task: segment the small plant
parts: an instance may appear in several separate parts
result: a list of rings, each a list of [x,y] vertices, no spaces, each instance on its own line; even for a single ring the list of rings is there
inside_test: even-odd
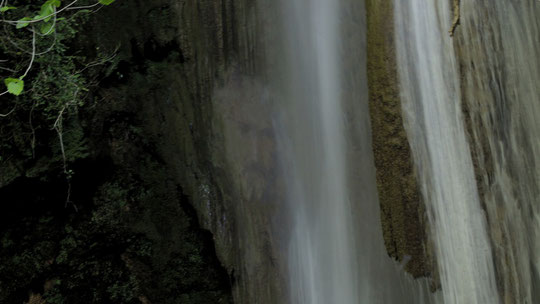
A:
[[[36,54],[35,46],[36,42],[36,34],[40,36],[46,36],[55,32],[58,22],[65,20],[65,18],[59,17],[59,14],[67,10],[86,10],[101,5],[111,5],[116,0],[99,0],[95,4],[77,7],[73,6],[79,1],[76,0],[61,8],[61,0],[48,0],[42,4],[39,11],[33,17],[27,16],[21,18],[17,20],[7,20],[4,18],[0,21],[14,26],[18,29],[22,29],[31,25],[31,31],[33,36],[31,58],[29,65],[24,74],[17,78],[9,77],[4,79],[4,83],[6,87],[6,91],[0,93],[0,96],[9,93],[18,96],[23,92],[24,86],[24,79],[30,70],[34,61]],[[17,7],[8,5],[7,0],[0,1],[0,13],[3,14],[9,11],[16,10]]]
[[[67,183],[66,205],[71,204],[77,210],[74,203],[70,201],[71,181],[74,173],[69,164],[85,155],[85,140],[76,119],[78,108],[83,105],[83,101],[89,100],[90,87],[98,83],[93,73],[85,70],[112,62],[116,53],[116,49],[110,54],[98,53],[95,62],[87,59],[84,52],[72,48],[74,39],[83,29],[82,24],[91,14],[116,0],[73,0],[66,4],[60,0],[47,0],[37,5],[25,0],[0,0],[0,41],[0,171],[9,172],[9,176],[3,178],[14,178],[21,167],[9,163],[10,159],[25,157],[33,161],[40,158],[36,153],[41,138],[41,155],[47,154],[42,148],[50,149],[53,156],[47,165],[38,165],[24,170],[27,176],[39,176],[45,166],[61,164]],[[59,135],[57,143],[43,142],[51,130]],[[45,135],[39,139],[40,134]]]

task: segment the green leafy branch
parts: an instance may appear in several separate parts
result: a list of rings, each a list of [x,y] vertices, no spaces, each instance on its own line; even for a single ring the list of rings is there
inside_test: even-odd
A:
[[[19,77],[9,77],[4,79],[4,83],[6,87],[6,91],[0,93],[0,96],[9,93],[16,96],[20,95],[24,89],[24,78],[30,70],[36,54],[35,46],[36,42],[36,27],[39,27],[38,35],[43,36],[49,35],[55,31],[57,22],[63,20],[63,18],[57,18],[58,14],[66,10],[81,9],[86,9],[101,5],[111,5],[116,0],[99,0],[95,4],[86,6],[74,7],[74,5],[80,0],[75,0],[61,8],[61,0],[48,0],[42,4],[38,13],[32,17],[26,16],[17,20],[9,20],[3,19],[0,21],[17,27],[15,29],[21,29],[32,25],[31,30],[33,35],[31,59],[28,67],[23,75]],[[8,5],[7,0],[2,0],[0,3],[0,14],[17,9],[17,7]]]
[[[78,109],[89,96],[88,87],[97,85],[97,78],[100,74],[99,69],[94,67],[112,62],[116,55],[117,49],[110,54],[106,52],[99,52],[95,61],[89,63],[85,55],[69,47],[75,45],[73,41],[80,32],[80,27],[88,15],[115,1],[113,0],[75,0],[63,5],[62,0],[41,0],[42,5],[33,5],[23,0],[11,0],[14,4],[8,4],[6,0],[0,0],[0,29],[6,33],[0,35],[0,56],[5,57],[0,59],[0,82],[4,83],[6,90],[0,90],[0,96],[5,95],[13,99],[12,103],[8,97],[2,97],[2,110],[7,112],[0,113],[3,128],[0,128],[2,134],[15,134],[18,138],[18,142],[9,137],[3,136],[0,142],[0,154],[9,155],[25,153],[35,159],[36,149],[50,148],[55,156],[55,161],[62,161],[63,172],[67,182],[66,205],[71,204],[76,207],[70,200],[71,179],[74,173],[69,164],[84,153],[84,141],[79,134],[76,118],[67,114],[76,113]],[[51,131],[57,133],[59,145],[55,145],[39,143],[35,138]],[[83,75],[83,71],[89,68],[93,69]],[[27,114],[28,121],[21,120]],[[27,145],[30,141],[29,150]]]

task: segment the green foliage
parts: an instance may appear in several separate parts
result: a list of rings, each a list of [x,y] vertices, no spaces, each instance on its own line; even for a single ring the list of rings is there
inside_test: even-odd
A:
[[[41,34],[45,35],[49,35],[49,34],[53,33],[54,29],[54,23],[50,22],[46,22],[41,25],[40,30]]]
[[[2,16],[8,23],[3,26],[3,33],[0,37],[0,79],[3,83],[0,92],[0,151],[0,186],[10,182],[22,175],[42,178],[45,172],[54,170],[69,180],[73,174],[72,166],[74,162],[87,156],[87,143],[78,119],[79,108],[87,101],[93,101],[88,98],[89,88],[97,84],[96,76],[102,75],[100,71],[114,56],[110,55],[95,58],[94,53],[72,47],[90,14],[81,10],[66,10],[59,12],[64,16],[59,18],[55,16],[47,22],[49,13],[63,9],[59,0],[42,1],[40,6],[30,4],[22,5],[17,1],[10,1],[10,8],[17,7],[17,9],[4,10]],[[78,4],[86,7],[98,0],[80,0]]]
[[[16,7],[9,6],[5,6],[0,8],[0,12],[4,12],[12,9],[16,9]]]
[[[108,5],[112,4],[115,0],[99,0],[99,3],[103,5]]]
[[[19,19],[16,24],[16,28],[19,29],[26,27],[31,23],[27,22],[32,20],[33,19],[29,17],[25,17],[20,19]]]
[[[60,6],[61,2],[58,0],[47,0],[41,7],[39,14],[34,17],[34,20],[42,20],[46,22],[50,21],[53,17],[55,13],[56,8]]]
[[[8,92],[14,95],[20,95],[24,87],[24,81],[20,79],[14,78],[6,78],[4,81],[5,84],[7,88]]]
[[[25,16],[16,20],[17,21],[4,20],[4,22],[15,26],[16,29],[22,29],[32,25],[32,32],[36,31],[34,24],[42,36],[46,36],[52,34],[57,30],[58,22],[66,20],[65,18],[57,16],[57,14],[75,3],[72,3],[60,9],[61,4],[62,4],[60,0],[46,0],[40,7],[38,12],[33,17],[29,17],[30,13],[26,10]],[[24,85],[14,85],[11,91],[8,87],[8,92],[15,95],[21,94]],[[0,7],[0,14],[8,11],[17,9],[17,7],[4,5],[4,6]],[[99,0],[94,4],[108,5],[112,4],[116,0]],[[84,9],[79,10],[85,13],[90,13],[91,11]],[[32,56],[35,56],[35,51],[32,51]],[[82,7],[92,7],[92,5]],[[16,94],[12,92],[19,92]],[[30,69],[31,65],[27,68]]]

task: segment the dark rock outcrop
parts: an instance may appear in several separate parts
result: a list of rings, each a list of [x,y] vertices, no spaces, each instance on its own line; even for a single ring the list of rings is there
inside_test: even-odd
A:
[[[234,219],[226,217],[222,188],[216,181],[220,175],[211,163],[212,143],[212,93],[228,67],[237,62],[247,63],[235,67],[250,71],[252,51],[247,44],[251,9],[249,1],[224,0],[220,1],[119,1],[91,16],[78,40],[73,42],[72,49],[88,58],[98,58],[105,54],[117,53],[108,69],[88,69],[86,73],[99,80],[99,85],[92,88],[85,105],[65,119],[64,134],[78,132],[82,151],[70,162],[74,173],[68,190],[57,149],[49,149],[57,139],[54,131],[37,138],[36,156],[12,154],[1,159],[0,184],[1,211],[0,238],[0,302],[19,303],[28,300],[30,293],[39,294],[49,303],[231,303],[236,284],[234,242]],[[69,190],[70,198],[66,204],[66,194]],[[1,150],[4,157],[11,151]]]

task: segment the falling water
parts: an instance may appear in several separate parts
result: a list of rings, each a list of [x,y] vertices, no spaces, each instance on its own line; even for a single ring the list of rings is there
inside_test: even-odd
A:
[[[441,284],[444,303],[499,303],[499,298],[496,285],[495,273],[485,215],[480,203],[469,146],[467,142],[465,127],[460,104],[461,99],[457,65],[452,40],[448,33],[452,21],[449,1],[395,0],[396,46],[403,107],[407,131],[425,199]]]
[[[247,199],[237,206],[244,221],[238,227],[246,236],[242,244],[244,268],[240,274],[244,279],[247,303],[341,304],[432,303],[538,303],[540,299],[540,136],[540,46],[540,4],[532,0],[511,1],[461,0],[461,18],[453,39],[449,34],[453,11],[448,0],[394,0],[396,50],[403,115],[429,222],[428,228],[437,266],[434,276],[440,280],[440,291],[429,293],[426,279],[413,280],[388,258],[383,244],[372,151],[367,98],[365,39],[365,13],[362,0],[267,0],[268,7],[276,10],[270,21],[265,51],[268,58],[268,83],[259,83],[260,79],[241,80],[231,77],[234,85],[224,89],[220,113],[227,113],[225,135],[237,182],[243,185],[242,192]],[[279,281],[274,287],[262,292],[267,280]],[[256,300],[263,293],[268,299]],[[281,273],[272,273],[278,267]]]
[[[287,131],[290,142],[293,165],[289,198],[293,204],[292,227],[289,254],[291,282],[291,302],[296,303],[358,303],[357,286],[358,281],[355,258],[355,244],[351,214],[352,210],[346,189],[347,185],[344,160],[345,152],[340,86],[339,55],[338,1],[314,0],[301,0],[284,3],[284,12],[291,15],[284,19],[292,23],[286,36],[288,46],[288,71],[291,80],[287,88],[290,105],[287,120],[290,125]]]
[[[362,1],[337,0],[289,0],[280,2],[281,27],[279,36],[282,41],[271,47],[271,51],[276,53],[274,81],[279,101],[275,105],[277,114],[274,120],[274,129],[277,136],[277,149],[286,185],[286,214],[289,219],[285,249],[288,281],[288,302],[297,304],[412,303],[427,303],[432,296],[427,291],[427,280],[415,281],[403,272],[387,255],[382,238],[379,204],[376,191],[374,162],[371,147],[367,92],[365,40],[365,13]]]

